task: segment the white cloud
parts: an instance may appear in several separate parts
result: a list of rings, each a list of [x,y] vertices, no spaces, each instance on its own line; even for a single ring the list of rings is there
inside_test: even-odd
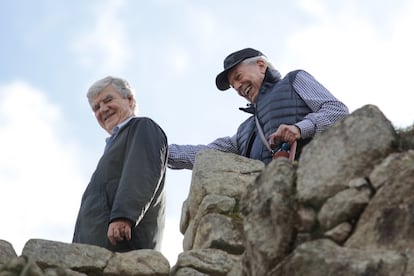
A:
[[[325,12],[325,11],[324,7],[320,1],[321,0],[301,0],[300,3],[300,4],[304,10],[305,10],[309,13],[314,15],[315,16],[319,16],[324,14]]]
[[[414,123],[414,111],[411,107],[407,91],[411,86],[409,73],[414,59],[414,55],[412,51],[413,45],[409,28],[414,24],[413,11],[413,5],[407,2],[406,6],[401,9],[392,26],[388,26],[389,33],[381,32],[372,22],[369,18],[358,16],[356,11],[351,8],[345,9],[335,12],[329,11],[323,7],[319,7],[317,14],[325,19],[313,24],[292,35],[287,42],[290,52],[286,57],[285,64],[301,62],[301,67],[306,66],[315,77],[331,90],[334,94],[348,105],[352,111],[366,104],[375,104],[384,112],[385,116],[398,126],[404,126]],[[322,76],[324,81],[319,80],[318,76]],[[318,14],[325,10],[327,14]],[[402,115],[401,110],[406,110]]]
[[[47,100],[44,92],[38,90],[23,82],[18,81],[0,87],[0,152],[0,178],[2,199],[0,201],[0,210],[2,210],[2,226],[0,230],[0,238],[11,242],[18,254],[27,240],[31,238],[41,238],[67,242],[71,241],[73,228],[85,180],[79,175],[75,155],[75,149],[66,141],[61,141],[57,132],[62,121],[59,109]]]
[[[175,77],[180,76],[185,76],[188,72],[190,68],[189,55],[184,48],[181,48],[177,45],[172,45],[166,50],[165,57],[165,65],[168,69],[167,71],[172,74],[170,75]]]
[[[117,71],[123,71],[131,55],[131,50],[128,45],[130,45],[127,38],[127,29],[124,20],[120,18],[119,13],[126,5],[125,0],[114,0],[103,3],[99,2],[99,4],[96,8],[96,20],[94,25],[90,28],[86,28],[82,35],[75,38],[71,46],[74,52],[78,55],[80,64],[87,68],[97,69],[101,73]]]

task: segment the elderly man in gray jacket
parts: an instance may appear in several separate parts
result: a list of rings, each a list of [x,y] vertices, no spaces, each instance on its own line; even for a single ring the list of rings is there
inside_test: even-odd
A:
[[[122,252],[140,249],[154,249],[159,250],[164,226],[164,213],[165,205],[164,186],[168,148],[167,137],[161,128],[151,119],[143,117],[135,117],[134,112],[136,104],[133,92],[127,81],[119,78],[107,77],[94,83],[88,91],[87,97],[98,122],[111,136],[107,138],[107,144],[104,153],[99,162],[83,195],[72,242],[89,244],[104,247],[112,251]]]

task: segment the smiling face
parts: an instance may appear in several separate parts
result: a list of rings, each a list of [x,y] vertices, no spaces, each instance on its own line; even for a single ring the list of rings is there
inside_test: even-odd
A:
[[[91,106],[94,113],[100,126],[106,130],[111,135],[113,128],[134,114],[134,100],[132,95],[127,97],[128,98],[123,98],[112,85],[107,85],[91,102]]]
[[[228,79],[230,84],[238,93],[241,96],[248,100],[249,102],[254,103],[259,93],[259,91],[263,81],[267,66],[263,60],[257,60],[252,63],[240,63],[228,73]]]

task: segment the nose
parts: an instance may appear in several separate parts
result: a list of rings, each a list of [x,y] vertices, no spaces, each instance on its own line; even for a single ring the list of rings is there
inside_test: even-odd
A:
[[[246,97],[246,96],[242,88],[242,84],[241,82],[238,86],[234,87],[234,88],[240,96],[245,97]]]
[[[231,87],[239,93],[241,96],[240,92],[241,94],[241,90],[242,84],[241,82],[234,81],[231,85]]]
[[[109,108],[107,106],[104,102],[100,102],[102,103],[99,103],[99,107],[95,110],[95,113],[96,115],[105,113]]]
[[[235,80],[230,84],[233,89],[238,90],[239,87],[240,89],[241,83],[241,82]]]
[[[103,101],[104,102],[101,102],[100,106],[100,110],[105,111],[109,109],[108,106],[108,104],[107,103]]]

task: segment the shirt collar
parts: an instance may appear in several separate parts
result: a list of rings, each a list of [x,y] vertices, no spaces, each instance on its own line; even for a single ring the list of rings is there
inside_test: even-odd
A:
[[[117,125],[114,129],[115,129],[117,126],[119,130],[120,129],[126,125],[131,119],[135,117],[134,115],[133,115],[129,117],[125,120]]]
[[[131,116],[127,118],[127,119],[120,123],[112,129],[112,134],[111,136],[115,134],[116,135],[122,127],[124,127],[131,119],[135,117],[134,115]],[[109,138],[108,136],[107,140]]]

